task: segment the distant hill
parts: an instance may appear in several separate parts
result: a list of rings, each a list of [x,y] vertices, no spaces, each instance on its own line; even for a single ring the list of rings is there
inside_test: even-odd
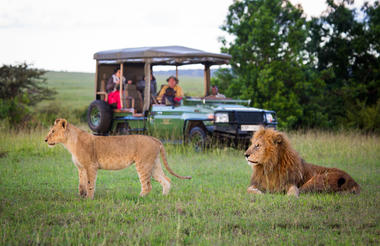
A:
[[[199,77],[203,77],[204,75],[204,70],[202,69],[179,69],[179,76]],[[175,75],[177,71],[173,70],[168,70],[166,71],[154,71],[154,75],[164,76],[168,76]],[[210,73],[212,77],[213,75],[217,69],[211,69]]]

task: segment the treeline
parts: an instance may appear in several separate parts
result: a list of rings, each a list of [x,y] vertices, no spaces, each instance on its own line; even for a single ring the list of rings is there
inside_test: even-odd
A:
[[[232,3],[222,29],[230,35],[229,41],[225,38],[221,39],[223,45],[222,51],[232,55],[231,69],[222,69],[216,72],[213,81],[226,96],[252,100],[252,106],[276,110],[280,127],[288,129],[311,128],[333,129],[338,128],[358,128],[368,131],[380,131],[380,25],[380,13],[379,2],[365,3],[358,9],[353,8],[353,0],[334,1],[326,0],[327,8],[320,17],[307,20],[301,6],[294,6],[287,0],[243,0]]]
[[[204,75],[204,70],[202,69],[182,69],[181,67],[178,71],[179,77],[183,76],[198,77],[203,77]],[[176,74],[176,71],[174,70],[163,70],[159,71],[154,71],[154,75],[166,76],[168,77]],[[217,69],[210,69],[211,76],[213,76]]]

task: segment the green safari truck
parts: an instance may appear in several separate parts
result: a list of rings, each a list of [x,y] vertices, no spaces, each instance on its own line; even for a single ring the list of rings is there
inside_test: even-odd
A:
[[[249,107],[250,100],[235,100],[227,98],[215,98],[209,95],[210,87],[210,66],[228,64],[231,56],[227,54],[217,54],[180,46],[165,46],[163,47],[146,47],[101,51],[94,54],[96,62],[95,87],[95,99],[89,106],[87,116],[89,126],[95,135],[124,134],[147,134],[163,139],[174,139],[189,142],[194,146],[195,150],[200,151],[215,140],[220,139],[226,140],[235,145],[249,141],[253,134],[260,126],[277,128],[276,115],[274,111]],[[178,67],[189,64],[204,64],[204,86],[205,92],[203,97],[184,97],[177,106],[161,104],[157,101],[156,96],[151,93],[151,73],[153,66],[160,65],[176,66],[176,75],[178,79]],[[120,108],[113,108],[108,102],[108,95],[106,91],[107,81],[116,69],[120,69],[120,81],[125,80],[137,81],[145,77],[145,87],[143,94],[139,92],[135,84],[120,83],[117,94],[120,98]]]

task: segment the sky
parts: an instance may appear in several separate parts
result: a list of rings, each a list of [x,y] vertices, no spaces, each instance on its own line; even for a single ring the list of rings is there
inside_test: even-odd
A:
[[[133,47],[179,45],[199,49],[210,52],[220,52],[221,43],[218,38],[227,34],[219,28],[224,22],[228,12],[228,7],[232,4],[233,0],[129,0],[67,0],[63,1],[49,0],[0,0],[0,65],[26,62],[34,67],[48,70],[61,71],[94,72],[95,68],[93,53],[104,50]],[[325,8],[325,0],[290,0],[295,4],[301,4],[307,16],[319,16]],[[356,5],[361,6],[364,0],[356,0]]]

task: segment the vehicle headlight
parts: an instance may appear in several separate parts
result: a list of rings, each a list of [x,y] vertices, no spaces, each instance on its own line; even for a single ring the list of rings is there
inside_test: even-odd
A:
[[[216,113],[215,116],[215,122],[218,123],[225,123],[229,122],[229,118],[228,113]]]
[[[268,123],[270,123],[274,121],[274,118],[272,114],[270,113],[266,113],[266,118]]]

